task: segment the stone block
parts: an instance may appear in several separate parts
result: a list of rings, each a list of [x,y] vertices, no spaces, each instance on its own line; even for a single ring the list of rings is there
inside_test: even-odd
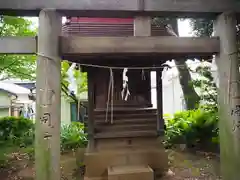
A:
[[[110,166],[108,169],[108,180],[154,180],[154,175],[153,171],[149,166],[145,165],[136,165],[134,166],[124,165],[122,166]]]

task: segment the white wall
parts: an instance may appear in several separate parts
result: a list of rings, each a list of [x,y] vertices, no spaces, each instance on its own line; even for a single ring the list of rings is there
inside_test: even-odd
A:
[[[11,103],[10,97],[9,97],[8,93],[4,91],[0,91],[0,117],[4,117],[9,116],[9,110]]]
[[[178,73],[175,69],[170,69],[170,70],[163,72],[162,78],[163,84],[163,113],[166,114],[173,114],[176,112],[185,110],[185,103],[184,101],[182,89],[179,80]],[[152,103],[154,108],[156,108],[156,73],[152,71],[151,75],[152,97]],[[217,69],[214,63],[213,62],[212,69],[212,76],[214,77],[214,81],[218,84],[218,78]],[[198,74],[192,74],[193,79],[194,78],[198,78]]]
[[[162,77],[163,85],[163,113],[166,114],[172,114],[177,111],[181,111],[184,110],[184,105],[182,89],[181,88],[178,77],[176,76],[174,77],[164,76],[164,73]],[[152,78],[151,76],[152,83],[151,81],[152,87],[152,103],[154,108],[156,108],[156,98],[157,100],[156,93],[156,74],[157,73],[153,72],[151,74]]]
[[[183,111],[184,109],[184,105],[183,94],[179,81],[178,77],[173,77],[175,78],[170,79],[168,84],[163,84],[163,113],[166,114],[173,114],[178,111]]]
[[[71,122],[71,113],[70,104],[62,94],[61,99],[61,124],[70,124]]]
[[[0,90],[0,107],[10,107],[11,103],[10,97],[9,96],[7,92],[3,91]]]

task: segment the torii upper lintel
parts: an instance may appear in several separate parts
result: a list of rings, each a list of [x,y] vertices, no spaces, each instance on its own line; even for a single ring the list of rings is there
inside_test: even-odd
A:
[[[187,17],[193,17],[200,16],[198,17],[215,16],[223,12],[230,12],[228,11],[240,12],[240,1],[236,0],[130,0],[132,1],[126,0],[100,0],[87,0],[83,1],[77,0],[40,0],[8,0],[6,1],[0,1],[0,14],[27,16],[38,16],[40,10],[46,8],[55,9],[62,13],[65,16],[71,16],[104,17],[132,17],[137,15],[146,16],[164,16]]]

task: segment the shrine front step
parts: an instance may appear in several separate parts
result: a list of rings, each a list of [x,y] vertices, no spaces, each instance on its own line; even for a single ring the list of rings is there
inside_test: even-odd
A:
[[[125,138],[142,137],[156,137],[157,139],[158,133],[156,130],[152,130],[132,131],[128,130],[130,131],[111,132],[106,132],[96,133],[94,136],[95,139],[110,139],[121,138]]]
[[[106,122],[106,110],[96,110],[97,113],[94,118],[94,138],[97,139],[104,139],[121,138],[144,137],[158,137],[157,122],[156,109],[150,108],[136,109],[132,109],[122,108],[114,111],[113,118],[113,120],[110,113]]]
[[[136,117],[136,118],[132,118],[128,116],[129,117],[123,118],[120,117],[114,118],[112,124],[110,118],[106,123],[106,119],[104,118],[99,119],[98,116],[94,121],[94,132],[96,136],[99,133],[117,132],[126,131],[156,131],[157,129],[157,118],[155,115],[151,117],[152,116],[141,117],[137,117],[140,115],[136,115]],[[88,124],[86,121],[85,125],[85,129],[86,128]]]
[[[94,177],[88,178],[90,177],[84,177],[84,180],[108,180],[108,177]]]
[[[127,108],[151,108],[153,105],[150,103],[141,103],[143,104],[139,103],[129,103],[127,100],[126,102],[124,101],[122,102],[117,102],[113,103],[113,107],[116,108],[124,108],[122,107]],[[112,106],[110,105],[109,105],[110,107]]]
[[[108,180],[154,180],[154,174],[152,169],[147,165],[136,165],[134,166],[125,165],[121,166],[110,166],[108,169]]]
[[[129,125],[128,123],[124,124],[105,124],[96,126],[95,131],[95,133],[105,132],[109,132],[126,131],[147,131],[156,130],[156,122],[153,121],[152,123],[146,123],[138,124],[140,123]]]
[[[113,114],[117,115],[120,114],[155,114],[156,116],[157,109],[155,108],[113,108]],[[106,110],[108,109],[104,108],[106,109],[95,109],[94,111],[94,115],[102,115],[100,114],[104,115],[106,114]],[[112,112],[112,111],[110,107],[109,106],[108,113],[111,114]]]
[[[107,125],[117,124],[130,123],[156,123],[157,119],[157,118],[156,114],[150,114],[152,115],[146,114],[141,114],[143,115],[135,114],[131,114],[129,115],[124,114],[120,115],[117,116],[115,114],[113,117],[113,121],[111,124],[111,116],[109,115],[106,121],[106,115],[102,116],[99,115],[94,118],[95,120],[94,122],[97,126],[98,124]]]

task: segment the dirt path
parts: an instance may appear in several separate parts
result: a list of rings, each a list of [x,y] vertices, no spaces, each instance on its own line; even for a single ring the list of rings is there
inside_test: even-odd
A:
[[[220,174],[219,169],[219,157],[212,155],[204,153],[199,153],[193,154],[185,152],[171,150],[169,153],[169,157],[170,169],[166,176],[160,180],[220,180],[219,175]],[[29,162],[29,160],[24,158],[22,157],[14,157],[15,159],[7,170],[5,169],[0,171],[1,180],[34,180],[34,170],[32,162]],[[68,154],[62,157],[62,172],[64,180],[75,180],[80,179],[80,174],[76,173],[77,167],[75,158],[72,154]]]

